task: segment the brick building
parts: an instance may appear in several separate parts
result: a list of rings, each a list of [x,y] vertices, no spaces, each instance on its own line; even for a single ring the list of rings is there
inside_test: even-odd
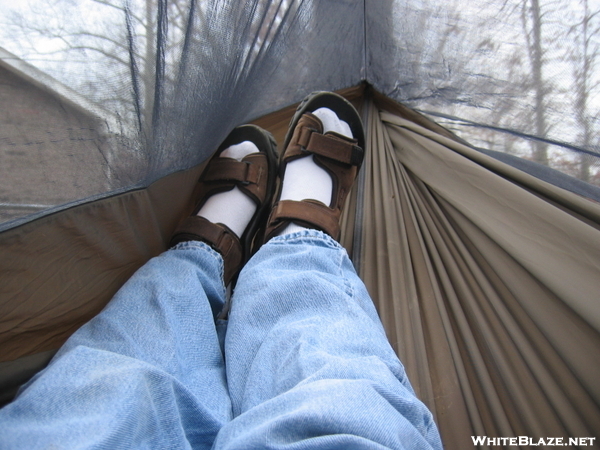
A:
[[[24,216],[40,210],[111,190],[113,185],[110,169],[114,154],[109,143],[110,135],[120,127],[116,116],[92,103],[76,92],[0,47],[0,223]]]

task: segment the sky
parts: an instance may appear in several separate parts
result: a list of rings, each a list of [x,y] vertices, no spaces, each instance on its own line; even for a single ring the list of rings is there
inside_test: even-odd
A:
[[[431,0],[407,0],[397,3],[394,26],[398,49],[405,52],[399,60],[411,70],[415,77],[422,77],[423,98],[412,102],[411,106],[439,111],[478,122],[498,124],[510,128],[522,128],[523,117],[531,117],[532,93],[525,92],[516,98],[500,98],[497,91],[486,97],[468,90],[487,78],[495,78],[508,83],[521,82],[519,74],[529,71],[521,14],[521,1],[510,0],[503,9],[498,7],[505,0],[469,1],[448,0],[441,3]],[[113,53],[123,43],[124,19],[121,11],[98,4],[92,0],[0,0],[0,37],[3,47],[94,100],[118,107],[117,103],[110,100],[130,90],[128,82],[127,53]],[[549,137],[560,141],[577,142],[579,131],[572,108],[576,87],[573,83],[573,66],[567,57],[573,42],[566,31],[582,12],[582,0],[541,1],[545,13],[543,26],[545,55],[543,73],[549,89],[548,99]],[[67,53],[65,41],[59,38],[44,37],[15,25],[12,14],[21,14],[28,24],[72,31],[84,30],[105,38],[86,37],[85,49]],[[590,85],[598,84],[590,91],[589,106],[590,123],[594,126],[596,144],[600,139],[600,33],[591,36],[591,45],[599,51]],[[508,101],[515,103],[517,108],[499,116],[499,108]],[[461,130],[484,145],[483,136],[473,129]],[[417,28],[419,18],[433,20],[434,26]],[[525,155],[531,148],[527,142],[512,150]],[[590,11],[600,11],[600,0],[588,0]],[[499,139],[495,150],[502,150],[505,141]],[[600,27],[600,13],[593,24]],[[415,51],[415,44],[421,41],[425,43]],[[116,40],[118,45],[113,45],[107,37]],[[508,61],[519,61],[511,67]],[[464,85],[465,74],[469,84]],[[397,80],[400,86],[405,80]]]

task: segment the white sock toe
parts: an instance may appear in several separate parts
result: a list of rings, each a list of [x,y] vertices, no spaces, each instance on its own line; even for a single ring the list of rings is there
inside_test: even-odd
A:
[[[197,214],[214,223],[221,223],[227,226],[240,238],[249,223],[257,208],[255,202],[235,186],[232,190],[216,194],[208,198]],[[249,154],[259,152],[259,150],[255,144],[249,141],[245,141],[229,147],[220,154],[220,157],[227,157],[241,160]]]
[[[310,155],[292,161],[286,165],[281,195],[280,200],[292,200],[299,201],[307,199],[312,199],[320,201],[326,205],[330,205],[333,189],[331,176],[322,168],[315,163],[312,155]],[[351,138],[353,137],[349,125],[344,121],[340,120],[336,114],[328,108],[320,108],[312,112],[323,122],[323,134],[332,131]],[[307,228],[291,223],[278,234],[283,235],[306,229]]]
[[[349,126],[345,121],[339,119],[337,115],[333,111],[328,108],[319,108],[312,113],[319,118],[323,124],[323,134],[332,131],[353,139],[353,135]]]
[[[220,157],[227,157],[239,160],[240,161],[249,154],[259,152],[258,148],[253,142],[249,141],[243,141],[243,142],[233,145],[227,148],[221,152]]]

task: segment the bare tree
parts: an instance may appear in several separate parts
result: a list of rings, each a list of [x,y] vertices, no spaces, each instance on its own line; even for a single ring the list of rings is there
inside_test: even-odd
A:
[[[529,59],[531,70],[531,77],[530,84],[534,92],[535,104],[534,114],[535,124],[535,134],[540,137],[546,137],[548,130],[546,119],[546,113],[547,101],[546,96],[547,90],[545,81],[543,75],[544,57],[544,53],[542,41],[542,18],[543,14],[538,0],[524,0],[522,6],[522,12],[521,16],[525,36],[527,53]],[[534,148],[533,161],[548,165],[547,144],[541,141],[534,141]]]
[[[120,0],[89,0],[85,3],[60,0],[41,0],[31,4],[31,10],[24,12],[15,12],[9,18],[9,25],[21,34],[19,44],[27,59],[49,64],[62,58],[68,66],[65,70],[75,70],[75,62],[80,61],[83,68],[75,77],[70,73],[67,79],[72,86],[97,103],[130,119],[136,118],[140,130],[147,132],[151,127],[157,88],[156,83],[158,71],[162,89],[174,81],[176,70],[165,70],[165,65],[177,61],[186,36],[191,4],[199,3],[186,0],[142,0],[138,1]],[[196,20],[202,17],[202,9],[195,8]],[[45,42],[55,42],[51,47],[40,45]],[[55,70],[57,78],[61,78],[60,70]],[[115,22],[121,22],[121,26],[115,26]]]
[[[580,130],[580,142],[584,150],[592,150],[593,139],[597,137],[598,131],[593,129],[592,117],[600,112],[599,108],[591,112],[590,94],[599,86],[600,82],[593,80],[594,70],[600,57],[600,44],[596,38],[600,32],[600,24],[598,20],[600,16],[600,10],[590,11],[588,0],[579,0],[582,7],[581,15],[569,29],[568,34],[573,40],[573,45],[570,49],[567,56],[571,63],[575,90],[573,98],[573,106],[576,122]],[[579,178],[585,181],[590,181],[590,156],[582,152],[579,156]]]

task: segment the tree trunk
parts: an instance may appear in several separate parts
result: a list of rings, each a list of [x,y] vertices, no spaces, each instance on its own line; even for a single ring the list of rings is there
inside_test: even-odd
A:
[[[575,69],[575,80],[577,84],[577,91],[575,105],[576,118],[578,123],[582,130],[582,144],[585,149],[589,148],[591,141],[591,131],[589,122],[587,119],[587,107],[589,91],[588,90],[588,84],[590,72],[590,61],[592,56],[589,53],[589,44],[588,27],[590,18],[588,6],[588,1],[584,0],[584,17],[582,23],[582,46],[580,56],[580,70]],[[586,154],[581,154],[579,158],[579,178],[584,181],[589,181],[590,175],[590,164]]]
[[[536,135],[540,137],[545,137],[547,132],[547,127],[545,117],[546,110],[545,91],[542,72],[543,62],[542,39],[542,24],[539,0],[531,0],[531,11],[533,42],[530,47],[530,57],[535,94],[535,117]],[[547,145],[543,142],[537,140],[534,144],[534,150],[533,159],[537,162],[546,165],[548,164]]]

